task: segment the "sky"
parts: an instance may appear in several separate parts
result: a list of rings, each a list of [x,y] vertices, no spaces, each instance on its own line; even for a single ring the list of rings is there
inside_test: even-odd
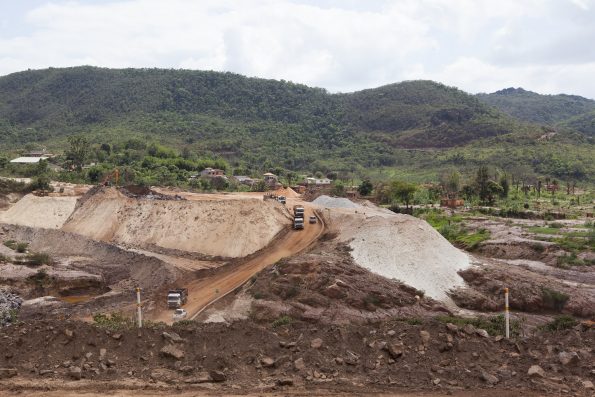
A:
[[[332,92],[349,92],[407,80],[430,79],[474,93],[490,92],[509,87],[520,87],[545,94],[567,93],[595,98],[595,0],[212,0],[0,0],[0,75],[31,69],[85,65],[115,68],[132,67],[149,67],[229,71],[248,76],[286,80],[324,88]]]

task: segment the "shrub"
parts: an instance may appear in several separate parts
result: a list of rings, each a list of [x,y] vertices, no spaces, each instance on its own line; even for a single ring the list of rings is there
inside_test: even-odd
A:
[[[569,298],[568,294],[544,287],[542,289],[542,299],[545,306],[551,309],[558,311],[562,311],[564,308]]]
[[[440,316],[436,318],[443,323],[452,323],[461,327],[467,324],[470,324],[477,328],[485,329],[491,336],[501,335],[505,335],[505,316],[501,313],[500,315],[489,317],[466,318],[451,316]],[[521,333],[521,320],[511,319],[510,324],[510,336],[519,336]]]
[[[548,331],[558,331],[572,328],[578,324],[578,323],[572,316],[568,315],[562,315],[556,317],[550,322],[542,326],[541,329]]]
[[[185,319],[187,320],[180,320],[173,323],[173,327],[182,328],[190,327],[191,326],[197,323],[193,320],[189,320]]]
[[[564,224],[563,224],[559,222],[552,222],[548,225],[551,229],[552,228],[560,229],[564,227]]]
[[[15,258],[14,263],[29,266],[34,266],[49,265],[53,263],[52,258],[48,254],[44,253],[31,253],[23,257],[19,257]]]
[[[4,242],[4,245],[9,248],[13,250],[16,250],[17,242],[14,240],[8,240]]]
[[[28,247],[28,243],[18,243],[16,246],[16,251],[19,253],[23,253],[27,252]]]
[[[283,316],[282,316],[272,322],[272,327],[277,328],[275,327],[283,326],[291,324],[293,320],[290,316],[285,315]]]

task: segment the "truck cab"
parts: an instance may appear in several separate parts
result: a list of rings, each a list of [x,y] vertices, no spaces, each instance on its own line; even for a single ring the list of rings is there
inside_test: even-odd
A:
[[[168,308],[172,308],[176,309],[180,307],[187,302],[188,290],[184,288],[174,289],[168,291],[167,300],[167,304]]]

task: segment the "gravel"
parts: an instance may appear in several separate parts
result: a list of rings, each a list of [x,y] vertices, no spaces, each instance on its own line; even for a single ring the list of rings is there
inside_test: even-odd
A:
[[[361,206],[353,202],[346,198],[331,197],[323,195],[315,199],[312,203],[319,206],[327,208],[360,208]]]
[[[21,305],[23,300],[17,295],[11,293],[4,289],[0,289],[0,326],[6,326],[11,324],[14,312],[18,311]]]

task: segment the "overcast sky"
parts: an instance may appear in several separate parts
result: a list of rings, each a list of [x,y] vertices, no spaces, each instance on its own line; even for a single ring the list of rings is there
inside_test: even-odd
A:
[[[595,98],[595,0],[343,0],[0,0],[0,75],[28,69],[85,65],[108,67],[157,67],[228,71],[250,76],[288,80],[326,88],[333,92],[347,92],[410,79],[431,79],[472,92],[489,92],[508,87],[521,87],[543,93],[569,93]]]

